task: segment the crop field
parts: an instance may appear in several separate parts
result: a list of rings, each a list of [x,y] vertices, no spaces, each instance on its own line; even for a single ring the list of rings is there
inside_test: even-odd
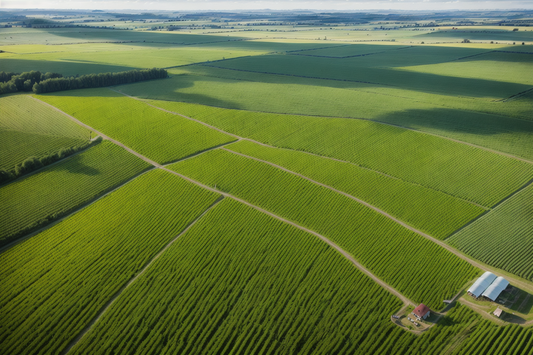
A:
[[[7,354],[59,353],[88,323],[115,293],[129,280],[168,243],[217,199],[217,194],[207,192],[164,171],[152,171],[134,180],[127,185],[57,225],[10,249],[0,255],[1,268],[0,315],[3,324],[0,330],[0,351]]]
[[[287,150],[264,146],[244,140],[227,146],[227,149],[260,159],[268,161],[350,194],[367,202],[387,212],[417,228],[434,236],[443,239],[472,219],[486,210],[480,207],[437,191],[413,184],[348,163],[341,162],[297,151]]]
[[[488,264],[513,273],[526,279],[533,281],[533,233],[532,223],[533,219],[533,185],[530,185],[497,207],[486,215],[467,226],[447,240],[452,245],[464,252]]]
[[[284,115],[221,109],[204,106],[162,101],[152,102],[157,106],[195,118],[237,135],[275,146],[305,151],[325,156],[341,159],[414,183],[427,187],[489,207],[495,204],[533,178],[533,165],[462,144],[440,138],[370,121],[345,119]]]
[[[292,354],[533,355],[533,76],[533,12],[528,10],[356,11],[163,11],[155,1],[151,10],[62,10],[2,8],[0,19],[0,354]],[[40,80],[63,75],[64,79],[46,81],[46,85],[87,80],[95,87],[105,83],[94,76],[75,79],[79,75],[119,72],[151,67],[168,77],[89,90],[62,84],[62,91],[37,94]],[[507,279],[511,285],[494,301],[473,298],[466,292],[485,270]],[[430,308],[430,318],[416,321],[411,313],[421,302]],[[19,73],[39,70],[44,75],[37,77]]]
[[[55,106],[109,136],[120,141],[132,149],[162,164],[177,160],[215,146],[234,141],[233,137],[208,128],[198,123],[162,111],[108,89],[83,90],[78,96],[69,92],[52,95],[38,96],[42,100]]]
[[[203,183],[246,200],[263,208],[320,233],[337,243],[378,276],[407,296],[436,308],[440,308],[443,300],[451,298],[465,282],[474,277],[478,271],[462,260],[438,247],[433,243],[351,199],[286,172],[281,171],[264,163],[255,161],[224,150],[214,150],[196,157],[170,165],[169,168]],[[427,280],[431,276],[445,281],[438,285],[417,280]],[[417,250],[415,263],[411,262],[410,250]]]
[[[89,131],[72,122],[61,114],[26,95],[12,95],[0,97],[0,169],[12,169],[17,164],[32,156],[38,157],[57,152],[62,148],[77,146],[87,143],[89,139]]]
[[[388,51],[370,56],[341,59],[337,59],[314,57],[273,55],[241,58],[221,63],[215,63],[218,67],[236,70],[241,70],[271,74],[278,74],[314,78],[339,80],[351,82],[361,82],[381,86],[401,87],[409,90],[427,92],[436,94],[465,96],[487,98],[492,100],[506,98],[517,93],[527,90],[531,87],[531,80],[527,79],[512,81],[513,77],[524,77],[524,73],[531,70],[531,63],[524,63],[513,68],[511,77],[504,81],[499,81],[495,78],[487,79],[487,73],[492,73],[496,64],[489,60],[482,66],[483,72],[478,71],[478,77],[461,77],[456,68],[462,64],[462,70],[469,71],[472,66],[479,66],[479,62],[474,62],[477,56],[467,63],[455,63],[454,59],[479,53],[479,50],[468,48],[468,50],[449,54],[449,58],[443,58],[441,47],[437,47],[438,51],[434,54],[421,52],[420,46],[406,49],[395,51]],[[438,58],[440,62],[454,61],[448,64],[441,70],[432,71],[430,65],[427,71],[414,70],[410,71],[396,69],[395,67],[402,67],[409,63],[413,65],[423,65],[427,63],[433,64]],[[413,63],[413,57],[422,59]],[[506,70],[499,78],[505,77]],[[452,71],[455,76],[449,76]],[[510,59],[514,62],[513,54]]]
[[[255,111],[368,119],[390,123],[461,140],[533,160],[533,147],[529,143],[533,138],[533,125],[530,114],[532,107],[531,101],[526,98],[515,105],[515,100],[505,102],[482,99],[433,94],[391,87],[370,85],[365,83],[315,79],[236,71],[204,66],[197,66],[171,71],[174,76],[163,83],[151,82],[121,86],[120,90],[132,95],[145,98],[196,103],[212,106]]]
[[[90,44],[63,46],[60,51],[14,54],[9,53],[1,57],[0,63],[4,70],[12,70],[16,68],[23,71],[30,70],[52,71],[67,74],[87,74],[92,73],[91,68],[99,72],[125,70],[133,68],[171,67],[206,61],[220,60],[255,54],[262,54],[266,52],[229,49],[223,47],[193,47],[189,46],[179,47],[161,44],[161,47],[146,47],[121,44],[107,44],[106,48],[95,51]],[[86,68],[76,72],[61,70],[61,65],[70,65],[74,68]],[[43,63],[41,68],[33,63]],[[89,55],[90,60],[86,60]],[[82,64],[76,66],[72,64]]]
[[[56,164],[26,178],[20,179],[0,188],[0,198],[3,202],[0,208],[0,223],[2,227],[0,234],[0,247],[17,237],[30,230],[44,225],[102,194],[147,169],[150,165],[125,151],[121,148],[109,142],[104,141],[98,145],[72,157],[67,158]]]
[[[101,320],[73,350],[74,354],[134,353],[142,354],[165,353],[234,353],[245,354],[272,353],[329,353],[333,351],[350,353],[363,349],[371,352],[379,347],[388,332],[392,331],[390,322],[383,320],[400,307],[401,303],[357,270],[331,248],[320,242],[308,234],[230,199],[224,199],[185,234],[137,281],[121,295]],[[380,336],[369,343],[366,333],[380,329]],[[347,340],[343,346],[337,344],[338,332]]]

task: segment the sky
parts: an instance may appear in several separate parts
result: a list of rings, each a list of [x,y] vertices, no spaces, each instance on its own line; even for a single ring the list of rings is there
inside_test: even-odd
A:
[[[0,0],[0,9],[15,8],[65,9],[116,10],[130,9],[135,10],[168,10],[179,11],[202,10],[255,10],[264,9],[281,10],[304,9],[345,11],[346,10],[468,10],[501,9],[533,9],[533,0],[510,0],[506,1],[464,0],[391,0],[386,1],[350,0],[268,0],[264,1],[256,0],[252,1],[246,0],[108,0]]]

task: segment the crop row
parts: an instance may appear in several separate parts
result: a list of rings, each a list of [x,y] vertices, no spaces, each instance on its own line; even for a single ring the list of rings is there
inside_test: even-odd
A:
[[[365,348],[371,353],[389,337],[398,338],[403,332],[389,321],[389,316],[400,308],[401,302],[356,269],[349,262],[327,245],[307,233],[255,210],[231,199],[224,199],[169,248],[146,272],[119,297],[117,301],[73,350],[73,354],[152,354],[161,353],[184,354],[215,354],[362,353]]]
[[[78,207],[111,189],[150,167],[147,163],[110,142],[104,141],[96,146],[70,158],[64,160],[38,173],[4,186],[0,188],[0,198],[3,202],[0,206],[0,224],[2,228],[0,232],[0,247],[14,238],[34,228],[41,226]]]
[[[59,108],[92,127],[117,140],[143,155],[159,163],[167,163],[193,154],[211,147],[234,141],[235,138],[204,126],[198,123],[176,115],[165,112],[133,99],[124,96],[108,89],[92,89],[77,93],[62,93],[55,95],[38,96],[39,98]]]
[[[226,147],[231,150],[271,162],[352,195],[365,201],[385,211],[416,228],[441,239],[446,237],[475,217],[484,212],[483,208],[443,193],[359,167],[355,165],[297,151],[267,147],[244,140]]]
[[[16,354],[59,353],[75,337],[122,286],[127,282],[168,243],[217,199],[217,194],[205,191],[164,171],[156,170],[145,174],[104,198],[62,222],[26,241],[0,254],[0,316],[2,323],[0,330],[0,352],[4,354]]]
[[[475,315],[471,310],[464,310],[471,315],[473,319],[478,319],[471,328],[469,336],[462,342],[461,346],[456,347],[452,354],[457,355],[484,355],[488,354],[507,355],[529,355],[533,354],[533,329],[514,324],[503,327],[495,324],[489,320],[479,320],[479,316]]]
[[[255,161],[224,150],[217,149],[169,166],[173,170],[221,190],[239,197],[290,220],[294,221],[328,237],[350,253],[377,276],[417,302],[423,302],[434,308],[441,308],[443,300],[452,297],[466,282],[474,277],[477,270],[464,261],[421,236],[407,229],[365,206],[345,196],[264,163]]]
[[[405,181],[415,183],[486,206],[492,206],[516,190],[533,177],[533,165],[497,154],[434,136],[368,121],[348,119],[296,116],[223,109],[191,104],[158,101],[154,104],[190,116],[232,133],[278,147],[300,150],[348,161],[401,179]]]
[[[530,185],[473,223],[447,239],[447,242],[467,254],[490,265],[500,268],[529,280],[533,281],[533,185]]]

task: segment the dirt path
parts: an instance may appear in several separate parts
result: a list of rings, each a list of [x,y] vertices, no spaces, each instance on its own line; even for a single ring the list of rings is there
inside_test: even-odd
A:
[[[472,259],[461,253],[456,249],[450,246],[444,242],[413,228],[382,211],[384,216],[391,219],[405,227],[435,243],[469,263],[473,266],[484,271],[500,272],[497,268],[490,267]],[[103,137],[122,147],[131,153],[153,165],[159,168],[164,168],[162,165],[155,162],[134,151],[121,143],[107,136],[55,107],[36,98],[34,99],[48,106],[65,115],[75,122],[90,130],[95,132]],[[210,128],[234,137],[237,139],[247,139],[242,137],[226,132],[216,127],[210,125],[206,123],[184,115],[154,106],[141,99],[128,95],[116,90],[110,89],[123,95],[142,102],[150,106],[169,113],[180,116],[199,123]],[[528,282],[506,275],[506,277],[509,281],[526,289],[533,291],[533,286]],[[221,193],[221,192],[201,184],[203,186],[208,189]],[[165,168],[169,172],[177,174],[174,172]],[[249,140],[255,143],[260,143],[255,141]],[[182,175],[178,174],[182,177],[188,179]],[[233,198],[233,196],[226,195]]]
[[[381,286],[400,299],[405,304],[410,304],[414,305],[415,303],[396,290],[396,289],[384,282],[355,260],[351,255],[329,239],[316,232],[299,225],[282,217],[263,209],[237,197],[203,184],[188,177],[163,167],[162,169],[182,178],[201,187],[210,191],[215,192],[224,196],[235,200],[259,211],[281,221],[291,225],[301,230],[311,234],[317,237],[325,242],[336,250],[352,263],[356,267],[372,279]]]
[[[108,302],[104,305],[93,319],[89,323],[66,347],[60,354],[63,355],[68,353],[83,337],[105,313],[122,293],[126,289],[140,277],[171,245],[183,235],[199,220],[208,212],[216,206],[225,197],[221,196],[201,214],[194,220],[188,224],[184,230],[183,230],[156,254],[138,273],[116,292]]]
[[[146,100],[135,97],[111,88],[109,89],[128,97],[144,103],[149,106],[170,114],[176,115],[201,124],[207,127],[235,138],[238,140],[244,140],[263,146],[270,148],[279,149],[298,152],[322,158],[340,162],[356,166],[357,167],[374,172],[390,178],[403,181],[410,184],[416,185],[439,192],[464,201],[484,209],[488,210],[489,208],[476,203],[450,194],[440,190],[436,190],[430,187],[408,181],[403,180],[397,177],[387,174],[383,172],[362,166],[355,163],[335,158],[298,150],[287,148],[276,147],[249,138],[243,137],[233,134],[201,121],[188,116],[153,105],[147,102]]]
[[[188,177],[168,169],[160,164],[153,161],[136,152],[119,142],[98,131],[55,107],[36,98],[34,99],[48,106],[65,115],[75,122],[86,128],[95,132],[103,137],[122,147],[131,153],[156,167],[180,177],[203,188],[233,199],[279,220],[311,234],[321,239],[340,253],[346,258],[351,261],[354,266],[370,277],[377,283],[400,299],[405,305],[410,304],[415,305],[415,303],[406,297],[391,286],[387,284],[355,260],[351,255],[329,239],[323,236],[318,233],[306,228],[234,196],[210,187]],[[464,255],[457,250],[442,241],[435,238],[412,227],[369,204],[341,191],[335,191],[359,202],[407,228],[444,248],[475,267],[485,271],[488,270],[498,272],[498,269],[486,266]],[[520,280],[509,276],[505,276],[510,282],[532,291],[533,287],[529,282]],[[205,123],[171,111],[163,110],[169,113],[175,114],[202,124],[223,133],[228,133]],[[334,189],[326,185],[316,182],[315,183],[327,188]],[[228,134],[238,139],[243,138],[232,134]],[[278,167],[286,171],[297,174],[286,169]],[[148,104],[148,105],[162,110],[161,108]],[[302,176],[303,178],[315,182],[312,180]],[[137,100],[145,101],[132,97]],[[221,149],[227,149],[222,147]],[[272,165],[276,164],[268,163]]]

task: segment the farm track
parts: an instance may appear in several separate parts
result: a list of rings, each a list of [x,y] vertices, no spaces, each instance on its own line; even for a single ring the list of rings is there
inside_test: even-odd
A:
[[[240,156],[253,160],[267,164],[276,168],[294,175],[320,186],[342,195],[351,199],[373,210],[378,213],[410,230],[427,238],[432,238],[432,237],[417,229],[396,218],[384,211],[374,206],[367,202],[347,193],[334,188],[328,185],[321,183],[306,176],[290,170],[278,165],[265,160],[260,159],[237,152],[231,150],[226,148],[221,148],[221,149]]]
[[[415,305],[415,303],[406,297],[394,288],[380,279],[354,259],[351,255],[329,239],[314,231],[299,225],[282,217],[263,209],[248,202],[232,195],[203,184],[197,181],[169,169],[160,164],[153,161],[134,151],[123,144],[107,136],[55,107],[36,98],[34,99],[53,108],[79,124],[91,130],[100,135],[104,138],[122,147],[133,154],[156,167],[166,171],[210,191],[214,192],[233,199],[270,216],[311,234],[321,239],[340,253],[351,262],[357,268],[401,300],[404,304],[410,304]],[[415,228],[408,227],[408,228],[449,251],[473,266],[484,271],[494,271],[501,274],[499,269],[486,266],[479,262],[470,258],[444,242],[433,237],[425,233],[417,232]],[[519,279],[513,276],[507,275],[505,277],[512,283],[520,286],[529,291],[533,292],[533,285],[528,281]],[[178,115],[192,120],[214,129],[220,132],[228,134],[238,139],[242,137],[234,135],[195,119],[173,112],[158,108],[164,111]],[[139,99],[115,90],[115,91],[138,100],[143,101]],[[529,322],[525,324],[529,326]],[[394,218],[391,219],[396,222]],[[402,225],[406,226],[403,222]]]
[[[104,305],[93,319],[89,323],[67,346],[60,354],[63,355],[68,353],[83,337],[105,313],[121,294],[126,289],[140,277],[144,274],[147,269],[176,241],[201,219],[204,215],[216,206],[225,197],[221,196],[194,220],[188,224],[184,230],[182,231],[159,251],[140,271],[114,294],[108,302]]]
[[[489,207],[452,195],[446,192],[434,189],[414,182],[403,180],[397,177],[351,162],[335,158],[298,150],[273,146],[248,138],[239,136],[220,129],[204,122],[185,115],[156,106],[149,103],[145,100],[132,96],[120,91],[111,88],[109,89],[128,97],[142,102],[149,106],[165,112],[185,118],[201,124],[209,128],[231,136],[239,140],[246,140],[262,146],[279,149],[298,152],[322,158],[340,162],[356,166],[360,168],[374,172],[390,178],[403,181],[411,184],[420,186],[437,191],[455,198],[459,199],[489,211]],[[372,122],[383,123],[377,121],[367,120]],[[415,130],[414,131],[421,133],[426,133]],[[360,120],[366,120],[365,118]],[[397,126],[403,128],[405,127]]]
[[[197,181],[169,169],[164,166],[149,159],[127,147],[123,144],[115,140],[87,125],[57,108],[53,106],[43,102],[44,104],[48,105],[83,126],[102,136],[104,138],[122,147],[133,154],[156,167],[182,178],[205,189],[235,200],[266,214],[281,221],[289,224],[295,227],[311,234],[321,239],[340,253],[346,258],[351,261],[354,266],[371,278],[377,283],[399,298],[405,304],[414,304],[414,302],[410,300],[391,286],[384,282],[355,260],[351,255],[336,244],[327,238],[318,233],[297,224],[282,217],[265,210],[246,201],[234,196],[203,184]],[[219,129],[213,128],[221,132],[227,133]],[[207,126],[212,127],[202,122],[197,121]],[[235,135],[231,135],[237,138],[241,138]]]

